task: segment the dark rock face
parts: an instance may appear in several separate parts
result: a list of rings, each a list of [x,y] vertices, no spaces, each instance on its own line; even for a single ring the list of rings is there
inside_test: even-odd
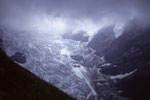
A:
[[[122,94],[124,96],[131,99],[132,100],[150,100],[150,94],[149,96],[150,90],[150,52],[149,54],[150,48],[150,29],[143,29],[143,30],[139,28],[134,25],[130,25],[132,26],[127,27],[124,32],[120,37],[112,42],[111,45],[106,48],[104,53],[106,62],[112,63],[113,64],[102,68],[101,71],[101,72],[105,74],[112,75],[124,74],[135,70],[136,69],[138,70],[133,73],[133,74],[123,79],[117,81],[118,84],[115,86],[119,87],[119,89],[123,91]]]
[[[3,33],[4,33],[0,28],[0,48],[2,48],[3,38]]]
[[[112,67],[108,67],[101,70],[101,72],[106,73],[104,74],[109,74],[113,75],[127,73],[139,68],[144,64],[149,62],[150,60],[150,52],[149,54],[150,48],[150,38],[149,40],[150,34],[150,30],[140,31],[142,30],[138,30],[134,31],[129,31],[125,33],[119,38],[117,40],[113,41],[112,45],[107,49],[105,53],[105,57],[106,61],[107,61],[116,65],[118,66],[116,68]]]
[[[148,64],[145,65],[141,68],[136,71],[135,73],[128,77],[127,77],[120,81],[121,82],[116,85],[119,87],[122,91],[123,89],[123,91],[122,95],[126,97],[131,98],[131,100],[150,100],[150,94],[149,96],[150,90],[150,65]]]
[[[9,58],[13,59],[12,60],[17,62],[18,63],[23,63],[21,64],[26,63],[26,58],[24,54],[19,52],[17,52]]]
[[[95,50],[96,50],[96,55],[101,56],[103,56],[105,51],[105,49],[107,49],[111,44],[114,39],[114,37],[113,26],[108,27],[104,28],[97,33],[92,40],[88,43],[88,47],[90,47]]]
[[[100,71],[105,74],[111,75],[115,75],[128,73],[132,71],[136,71],[134,73],[127,77],[123,79],[116,80],[117,82],[116,88],[117,86],[118,88],[118,89],[122,90],[122,96],[129,98],[132,100],[150,100],[150,94],[149,96],[150,90],[150,29],[140,29],[135,23],[129,24],[131,25],[126,25],[129,27],[126,27],[124,32],[120,37],[116,39],[110,38],[107,40],[108,35],[103,34],[103,36],[101,36],[101,34],[96,35],[93,39],[89,44],[89,46],[95,50],[96,50],[96,54],[100,56],[104,55],[105,57],[106,62],[111,63],[111,64],[104,67],[103,68],[102,66]],[[103,33],[107,33],[104,29]],[[111,32],[108,33],[109,35]],[[134,70],[137,69],[137,71]]]
[[[117,39],[113,41],[110,47],[108,47],[106,52],[105,53],[105,57],[107,61],[117,64],[118,63],[123,62],[127,60],[128,60],[128,61],[132,59],[134,55],[133,54],[139,55],[142,53],[139,51],[144,51],[140,49],[142,49],[142,48],[146,46],[146,45],[149,41],[150,40],[146,37],[148,36],[150,31],[148,30],[142,30],[134,29],[134,28],[130,30],[125,29],[127,30],[123,33],[124,34]],[[125,59],[130,56],[131,56],[132,53],[132,55],[131,59]],[[146,35],[143,35],[144,34]]]
[[[76,41],[87,42],[88,42],[89,38],[89,36],[84,32],[80,32],[76,34],[71,34],[67,35],[69,34],[64,34],[62,37],[65,39],[71,39]]]
[[[38,78],[30,72],[27,70],[16,64],[12,61],[0,50],[0,100],[74,100],[74,99],[65,94],[55,87],[49,84]]]

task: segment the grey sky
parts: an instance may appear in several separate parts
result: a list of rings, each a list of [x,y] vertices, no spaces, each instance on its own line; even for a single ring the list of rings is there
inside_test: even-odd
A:
[[[36,18],[32,16],[42,16],[40,15],[49,16],[53,16],[53,18],[58,17],[64,18],[68,20],[68,18],[70,22],[74,20],[79,21],[81,21],[85,19],[89,19],[94,23],[105,23],[101,21],[106,21],[111,23],[120,22],[118,21],[125,22],[125,23],[131,20],[136,19],[143,25],[149,25],[150,11],[150,6],[149,8],[150,1],[148,0],[1,0],[0,3],[0,22],[2,26],[17,28],[20,26],[24,27],[24,29],[29,28],[29,23],[27,22],[31,22],[31,19],[35,19]]]

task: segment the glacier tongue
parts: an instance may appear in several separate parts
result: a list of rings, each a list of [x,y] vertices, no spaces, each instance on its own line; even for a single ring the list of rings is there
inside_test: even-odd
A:
[[[85,47],[85,44],[76,41],[70,40],[65,40],[52,38],[36,39],[32,38],[28,39],[24,38],[24,36],[9,34],[10,35],[5,35],[4,44],[4,48],[9,57],[10,56],[12,55],[16,52],[24,52],[22,53],[26,56],[27,62],[23,64],[20,65],[29,70],[35,74],[42,79],[53,85],[57,87],[63,91],[76,98],[79,100],[85,100],[88,94],[92,91],[93,94],[96,95],[96,92],[92,86],[90,82],[90,79],[86,79],[89,78],[85,75],[87,74],[91,75],[87,71],[85,67],[81,65],[78,61],[76,61],[69,56],[73,55],[77,55],[85,53],[90,51]],[[79,64],[79,67],[75,66]]]
[[[111,79],[99,72],[99,70],[96,66],[104,63],[105,62],[103,57],[99,57],[95,55],[93,50],[89,48],[86,47],[86,43],[81,42],[68,39],[57,38],[49,37],[39,37],[33,38],[23,36],[25,35],[19,34],[12,34],[6,33],[4,36],[4,43],[3,47],[8,56],[10,56],[16,53],[17,52],[21,52],[26,56],[27,62],[23,64],[19,64],[30,71],[36,75],[40,78],[53,85],[59,88],[60,89],[78,100],[99,100],[108,100],[102,95],[105,95],[106,90],[108,91],[108,94],[112,94],[112,92],[109,92],[109,89],[105,88],[107,90],[102,89],[106,87],[104,83],[99,82],[105,80],[108,84],[107,79]],[[95,89],[98,87],[100,89]],[[103,90],[99,92],[98,93],[99,90]],[[108,98],[107,95],[106,98]]]

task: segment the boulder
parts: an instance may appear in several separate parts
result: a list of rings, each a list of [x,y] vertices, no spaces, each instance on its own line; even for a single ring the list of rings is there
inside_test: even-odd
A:
[[[20,52],[17,52],[9,58],[13,59],[12,60],[18,63],[22,63],[20,64],[26,63],[26,58],[24,54]]]

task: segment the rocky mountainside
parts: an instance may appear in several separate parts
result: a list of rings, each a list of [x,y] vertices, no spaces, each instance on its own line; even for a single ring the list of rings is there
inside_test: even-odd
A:
[[[116,34],[114,30],[114,26],[109,26],[102,29],[90,40],[86,33],[81,34],[77,34],[65,35],[60,38],[48,37],[43,35],[32,38],[32,37],[29,38],[24,35],[27,33],[21,34],[18,33],[14,34],[7,32],[4,34],[4,40],[1,39],[0,43],[8,56],[14,61],[26,69],[27,69],[33,73],[38,77],[51,84],[55,86],[64,92],[79,100],[98,100],[96,99],[105,100],[129,100],[146,100],[150,100],[148,95],[149,91],[149,77],[150,69],[149,71],[150,57],[149,53],[150,49],[150,30],[141,28],[133,22],[128,25],[124,29],[123,33],[116,36]],[[40,89],[44,86],[43,85],[39,85]],[[37,88],[38,86],[34,87]]]
[[[115,27],[112,26],[108,26],[110,27],[105,27],[96,34],[93,38],[88,44],[87,46],[95,50],[96,51],[95,54],[99,56],[104,56],[105,52],[105,50],[109,47],[110,47],[111,44],[114,39],[115,39],[114,36],[113,28]]]
[[[116,86],[119,88],[117,89],[123,90],[122,95],[131,99],[132,100],[150,100],[150,94],[149,96],[150,90],[150,66],[149,64],[145,64],[134,73],[132,75],[125,78],[121,80],[120,79]]]
[[[122,74],[130,72],[135,70],[136,69],[141,68],[143,64],[149,63],[150,59],[150,52],[149,54],[150,48],[150,38],[149,40],[150,34],[150,30],[141,30],[132,28],[134,29],[127,31],[119,38],[113,41],[110,47],[108,47],[105,53],[105,60],[113,64],[114,65],[116,65],[116,67],[110,66],[102,70],[105,74],[112,74],[110,75]]]
[[[107,35],[108,40],[102,36],[101,38],[94,37],[92,41],[95,41],[94,46],[89,44],[96,52],[99,56],[104,56],[105,59],[108,64],[98,66],[101,68],[100,72],[104,73],[102,74],[112,75],[114,76],[115,75],[119,77],[128,73],[132,72],[132,74],[122,79],[123,78],[116,80],[117,82],[116,87],[122,91],[122,95],[133,100],[149,100],[150,98],[149,94],[150,92],[150,45],[150,30],[149,28],[145,29],[142,29],[136,25],[134,22],[132,23],[126,27],[122,35],[118,38],[113,40],[111,39],[112,35]],[[106,41],[108,44],[108,41],[112,41],[109,44],[109,45],[105,43]],[[104,31],[103,34],[108,34],[107,31]],[[99,52],[100,49],[105,51],[102,53],[100,50]],[[115,34],[110,31],[109,34]],[[111,28],[107,29],[110,30]],[[106,47],[105,48],[105,49],[102,48]],[[99,34],[98,32],[97,35]],[[102,41],[104,42],[100,42],[101,41]]]

